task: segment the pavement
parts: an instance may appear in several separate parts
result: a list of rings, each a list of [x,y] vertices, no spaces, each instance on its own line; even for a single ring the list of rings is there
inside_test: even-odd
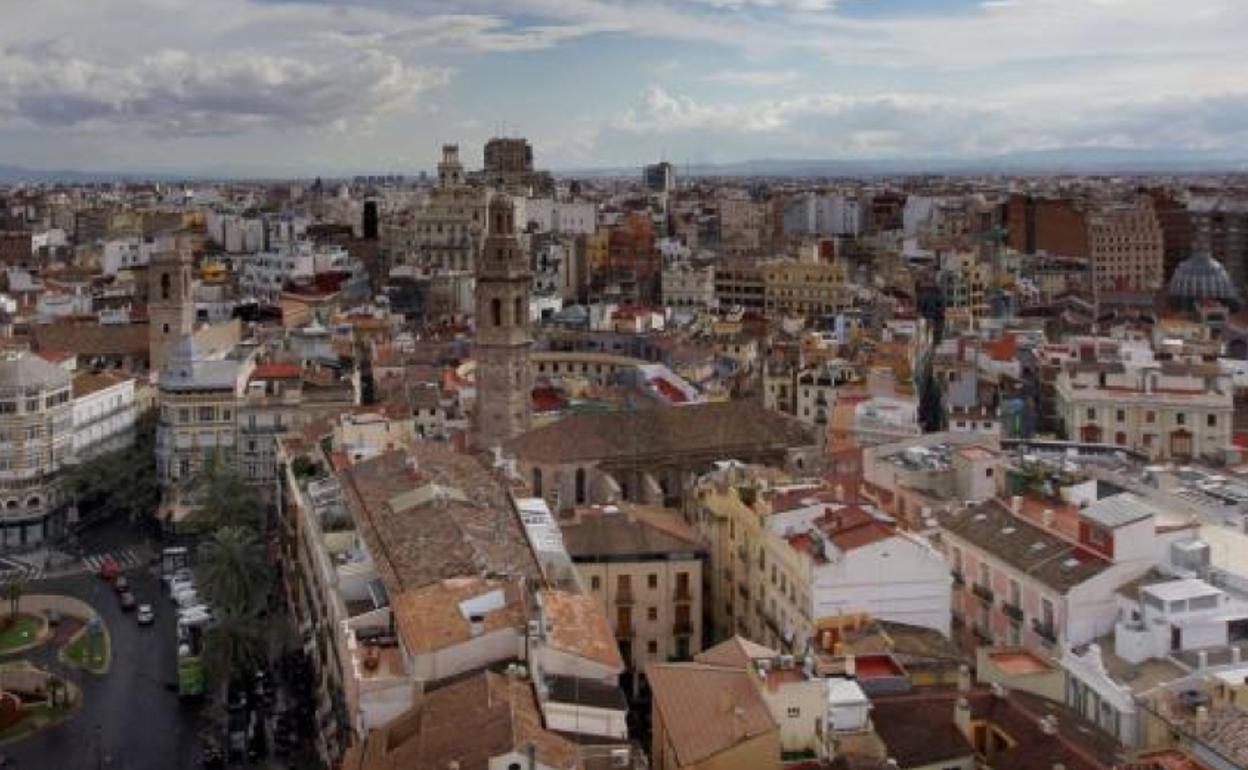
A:
[[[198,767],[201,720],[195,707],[181,703],[176,693],[176,613],[167,596],[163,595],[156,572],[140,557],[138,566],[123,569],[139,604],[152,604],[157,615],[153,625],[139,626],[133,613],[123,613],[111,585],[87,571],[89,562],[79,556],[72,572],[56,577],[36,579],[27,589],[32,592],[66,594],[90,603],[100,615],[110,632],[112,660],[108,674],[97,676],[59,662],[56,649],[48,644],[23,657],[74,682],[84,693],[81,709],[63,723],[0,749],[16,768],[55,768],[63,770],[166,770]],[[89,555],[120,552],[140,546],[127,545],[125,532],[102,532],[83,539],[83,548]]]

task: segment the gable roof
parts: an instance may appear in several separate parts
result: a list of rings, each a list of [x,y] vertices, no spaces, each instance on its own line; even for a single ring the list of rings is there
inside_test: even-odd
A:
[[[746,670],[692,663],[678,664],[651,664],[646,667],[646,675],[652,691],[654,708],[660,716],[671,746],[675,752],[678,766],[689,766],[760,735],[779,730],[750,675]]]
[[[745,401],[713,402],[667,408],[639,409],[628,412],[587,413],[571,415],[552,424],[528,431],[507,442],[506,449],[522,461],[548,463],[625,460],[648,456],[703,453],[724,457],[750,457],[818,443],[813,432],[793,418]]]
[[[780,655],[778,651],[764,646],[738,635],[734,636],[699,653],[694,656],[694,661],[703,664],[745,669],[753,660],[774,658]]]

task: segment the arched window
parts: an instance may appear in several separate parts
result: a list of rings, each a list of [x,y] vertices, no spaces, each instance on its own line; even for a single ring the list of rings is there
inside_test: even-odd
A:
[[[587,501],[587,492],[586,473],[583,468],[577,468],[575,475],[575,500],[577,505],[584,505]]]
[[[533,492],[535,496],[540,497],[543,495],[543,485],[542,472],[540,468],[534,468],[532,472],[532,480]]]
[[[502,306],[500,298],[495,298],[491,300],[491,308],[492,324],[494,327],[498,327],[502,325]]]
[[[161,288],[161,300],[167,300],[170,298],[171,284],[171,280],[168,273],[163,273],[160,278]]]
[[[523,301],[522,297],[518,296],[514,298],[513,306],[514,304],[513,312],[514,324],[517,326],[525,326],[525,319],[522,317],[523,313]]]

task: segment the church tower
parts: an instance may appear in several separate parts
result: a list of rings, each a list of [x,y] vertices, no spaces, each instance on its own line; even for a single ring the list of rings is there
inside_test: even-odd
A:
[[[531,275],[528,258],[515,233],[513,201],[507,196],[498,194],[489,202],[487,219],[489,229],[476,279],[476,333],[475,346],[477,395],[475,412],[476,444],[480,449],[493,449],[530,427],[532,386],[529,358],[532,341],[528,326]]]
[[[192,294],[192,261],[190,251],[179,241],[172,250],[159,252],[152,255],[148,270],[149,281],[148,302],[149,328],[149,356],[151,370],[159,374],[168,359],[170,351],[180,336],[194,332],[194,304]]]
[[[444,189],[460,187],[464,182],[464,172],[462,164],[459,159],[459,152],[458,145],[452,144],[445,144],[442,148],[442,160],[438,165],[438,175],[439,187]]]

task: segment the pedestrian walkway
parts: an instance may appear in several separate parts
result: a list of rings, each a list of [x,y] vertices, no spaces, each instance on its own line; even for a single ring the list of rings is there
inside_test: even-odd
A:
[[[148,559],[137,549],[132,547],[88,555],[82,559],[83,568],[89,572],[98,572],[107,559],[111,559],[121,571],[147,564]]]

